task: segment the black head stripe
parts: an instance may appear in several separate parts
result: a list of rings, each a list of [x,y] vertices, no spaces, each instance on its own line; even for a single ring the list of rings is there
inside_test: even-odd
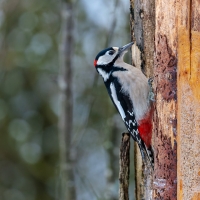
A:
[[[117,54],[110,64],[113,65],[114,65],[115,61],[118,59],[120,55],[117,53]]]
[[[98,60],[100,56],[106,55],[105,54],[106,52],[110,50],[115,50],[111,47],[110,47],[108,48],[107,48],[98,53],[95,59],[96,60]]]

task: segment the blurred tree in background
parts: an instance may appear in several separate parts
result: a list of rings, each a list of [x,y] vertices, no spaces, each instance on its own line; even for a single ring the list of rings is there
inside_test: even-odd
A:
[[[1,136],[0,145],[0,200],[44,200],[59,199],[60,186],[59,179],[59,160],[58,119],[60,115],[60,94],[58,84],[58,78],[60,62],[59,45],[62,34],[61,13],[63,4],[62,0],[0,0],[0,132]],[[73,21],[74,53],[72,57],[72,65],[73,75],[72,79],[73,105],[73,120],[71,144],[71,151],[73,162],[73,172],[75,179],[73,185],[76,192],[76,199],[80,200],[97,199],[117,199],[118,193],[118,150],[121,137],[120,133],[124,130],[123,124],[108,96],[101,79],[99,79],[93,65],[93,61],[97,53],[106,46],[120,46],[130,42],[129,29],[129,1],[107,0],[80,0],[74,2]]]
[[[56,167],[58,160],[57,117],[58,91],[56,82],[53,80],[57,77],[58,65],[57,41],[59,36],[60,24],[59,6],[58,2],[52,0],[44,1],[9,0],[11,1],[1,1],[1,8],[0,13],[1,17],[0,50],[0,58],[1,62],[0,71],[0,131],[1,136],[0,145],[0,200],[29,200],[54,199],[55,193]]]

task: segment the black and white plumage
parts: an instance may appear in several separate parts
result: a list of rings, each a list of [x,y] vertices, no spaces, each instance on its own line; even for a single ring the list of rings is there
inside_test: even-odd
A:
[[[129,132],[134,140],[138,143],[141,153],[143,160],[147,156],[150,160],[153,166],[153,152],[151,147],[152,127],[152,104],[149,99],[149,95],[151,91],[151,89],[148,83],[148,80],[144,74],[138,69],[128,64],[123,61],[124,54],[126,53],[128,48],[132,46],[133,43],[130,43],[120,48],[118,47],[110,47],[101,51],[96,57],[94,61],[94,65],[98,73],[102,76],[109,95],[113,103],[117,109],[121,116]]]

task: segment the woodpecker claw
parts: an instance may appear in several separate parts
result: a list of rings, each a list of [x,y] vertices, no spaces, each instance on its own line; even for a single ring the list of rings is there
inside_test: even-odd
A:
[[[148,97],[149,101],[155,102],[155,97],[154,99],[155,95],[153,91],[152,83],[153,81],[153,77],[152,77],[148,79],[148,84],[150,87],[150,91]]]
[[[149,97],[148,97],[150,101],[156,102],[155,101],[155,97],[154,99],[155,95],[152,91],[150,92],[149,93]]]
[[[153,77],[150,77],[148,80],[149,87],[150,85],[152,88]]]

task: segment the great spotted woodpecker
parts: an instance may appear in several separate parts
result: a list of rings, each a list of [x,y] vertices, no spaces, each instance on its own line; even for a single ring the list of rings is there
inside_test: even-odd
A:
[[[113,103],[117,109],[121,116],[129,132],[134,140],[138,143],[141,153],[143,160],[146,161],[147,156],[150,161],[152,166],[154,162],[153,155],[153,151],[151,146],[152,130],[152,114],[153,110],[152,101],[153,101],[151,84],[143,73],[139,69],[124,62],[123,58],[128,49],[133,45],[133,42],[121,47],[110,47],[99,52],[96,57],[94,61],[94,65],[97,71],[102,77],[110,97]]]

